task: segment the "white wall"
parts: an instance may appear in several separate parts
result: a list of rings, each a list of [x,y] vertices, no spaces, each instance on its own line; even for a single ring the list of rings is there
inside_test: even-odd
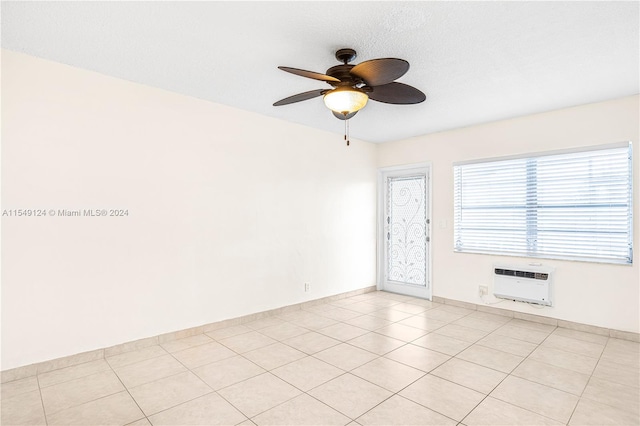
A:
[[[128,208],[128,218],[73,217],[2,218],[2,370],[373,285],[375,281],[375,235],[376,167],[431,161],[433,165],[433,295],[477,303],[477,285],[492,285],[491,266],[495,261],[524,262],[528,259],[452,253],[452,162],[457,161],[630,140],[634,142],[635,195],[635,254],[633,267],[574,262],[543,261],[557,268],[554,307],[540,310],[506,301],[495,306],[601,326],[639,332],[639,191],[638,96],[378,145],[355,141],[348,148],[339,136],[12,52],[2,50],[2,209],[71,209]],[[311,281],[312,291],[304,294],[303,282]]]
[[[529,263],[531,259],[459,253],[453,253],[453,183],[452,162],[459,161],[627,141],[634,142],[634,253],[633,266],[627,266],[565,261],[533,260],[556,267],[553,308],[536,309],[523,303],[501,302],[496,307],[633,332],[640,331],[639,305],[640,301],[639,227],[640,185],[637,178],[640,174],[639,153],[639,97],[635,96],[626,98],[481,125],[384,144],[379,147],[379,167],[391,166],[428,161],[432,162],[433,208],[432,246],[433,262],[433,295],[473,303],[483,303],[478,296],[478,285],[489,285],[490,294],[493,286],[492,267],[493,262],[514,263]]]
[[[129,217],[2,217],[2,370],[361,288],[375,284],[376,145],[355,141],[348,148],[340,136],[16,53],[2,51],[2,209],[128,209]],[[311,282],[311,292],[304,293],[303,282]]]

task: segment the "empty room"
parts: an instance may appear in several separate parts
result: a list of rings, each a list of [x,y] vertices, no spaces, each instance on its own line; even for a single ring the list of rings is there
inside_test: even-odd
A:
[[[640,182],[640,3],[636,1],[315,2],[175,1],[1,1],[1,248],[0,353],[1,425],[508,425],[640,425]]]

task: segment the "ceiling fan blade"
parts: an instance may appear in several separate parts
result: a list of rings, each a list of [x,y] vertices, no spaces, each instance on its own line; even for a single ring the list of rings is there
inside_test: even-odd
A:
[[[391,104],[415,104],[423,102],[426,98],[425,94],[419,90],[411,86],[397,82],[387,84],[373,87],[371,92],[368,93],[369,98],[379,102]]]
[[[380,59],[376,59],[363,62],[357,65],[350,70],[351,74],[362,79],[368,86],[375,86],[384,85],[390,83],[404,75],[409,70],[409,63],[405,60],[394,58],[384,58]]]
[[[318,80],[322,81],[331,82],[340,82],[340,80],[334,77],[327,75],[310,71],[303,70],[289,67],[279,66],[278,68],[284,71],[297,75]]]
[[[297,94],[280,100],[274,103],[273,106],[280,106],[298,102],[314,98],[322,95],[328,90],[322,89],[314,90]]]
[[[333,115],[337,118],[341,120],[347,120],[351,118],[356,115],[358,111],[353,112],[346,115],[332,111]]]

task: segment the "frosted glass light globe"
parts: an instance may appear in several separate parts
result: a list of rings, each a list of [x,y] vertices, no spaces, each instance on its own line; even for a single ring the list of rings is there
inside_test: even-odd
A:
[[[326,106],[331,110],[337,113],[344,114],[348,114],[360,110],[367,104],[368,98],[367,94],[361,91],[348,87],[339,87],[326,93],[323,99]]]

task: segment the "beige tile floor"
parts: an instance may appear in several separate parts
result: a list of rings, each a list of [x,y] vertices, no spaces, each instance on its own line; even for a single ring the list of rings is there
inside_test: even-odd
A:
[[[272,425],[602,425],[640,425],[640,344],[381,292],[374,292],[126,353],[2,384],[2,425]]]

